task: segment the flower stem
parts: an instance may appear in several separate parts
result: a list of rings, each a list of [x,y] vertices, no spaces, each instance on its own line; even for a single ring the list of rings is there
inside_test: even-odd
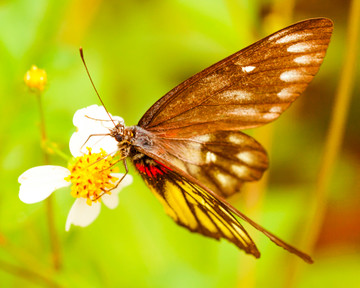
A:
[[[41,274],[35,271],[33,271],[29,269],[17,266],[13,264],[0,260],[0,269],[1,269],[16,276],[20,277],[39,284],[42,284],[42,286],[53,287],[60,287],[59,285],[52,280]]]
[[[49,196],[45,201],[48,226],[50,241],[52,252],[52,257],[53,265],[55,270],[59,270],[61,266],[61,261],[60,244],[57,233],[55,227],[53,201],[53,195]],[[43,151],[44,163],[47,166],[50,162],[46,144],[47,142],[47,136],[45,124],[44,110],[43,108],[42,101],[41,92],[37,92],[37,97],[39,109],[40,119],[41,145]]]
[[[40,119],[40,123],[41,141],[41,145],[43,152],[44,162],[47,166],[50,163],[49,158],[49,154],[48,156],[46,145],[47,139],[47,135],[46,131],[45,122],[44,111],[42,101],[41,92],[37,92],[39,93],[36,93],[39,109]]]
[[[341,146],[351,97],[353,91],[357,62],[356,60],[359,41],[358,40],[360,31],[360,1],[353,0],[349,9],[349,19],[346,44],[345,58],[333,108],[323,155],[318,175],[312,203],[309,206],[309,217],[305,233],[306,237],[301,246],[306,252],[311,254],[314,250],[326,212],[329,191],[328,188],[335,162]],[[286,287],[295,287],[298,283],[302,271],[305,267],[299,261],[288,266],[292,268],[288,274]]]
[[[293,0],[273,0],[271,3],[271,8],[270,12],[264,19],[260,28],[255,35],[266,36],[283,27],[290,23],[292,18],[295,1]],[[269,173],[265,173],[260,181],[244,187],[243,192],[247,212],[255,219],[259,220],[263,215],[263,204],[266,198],[266,194],[269,180]],[[237,287],[257,287],[259,281],[257,275],[259,272],[258,263],[251,258],[241,258],[240,271],[238,279]],[[253,137],[261,144],[270,155],[271,153],[272,144],[274,140],[274,132],[276,128],[273,124],[269,124],[263,127],[260,127],[254,130]],[[228,4],[232,11],[242,11],[241,7],[234,6],[239,1],[228,0]],[[253,40],[250,42],[255,42],[256,38],[250,36],[248,40]],[[257,236],[252,236],[253,240],[256,240]],[[243,15],[237,15],[240,20]],[[234,25],[236,25],[236,21],[234,20]]]
[[[48,267],[48,265],[44,266],[44,265],[38,258],[22,247],[15,245],[9,241],[9,240],[5,235],[0,232],[0,248],[1,248],[8,253],[13,261],[21,262],[23,266],[31,267],[33,270],[38,271],[42,271],[42,273],[47,275],[51,273],[53,273],[53,271],[52,267]]]
[[[345,53],[345,60],[341,75],[340,81],[338,87],[332,113],[322,161],[315,189],[315,217],[311,220],[312,226],[308,244],[310,250],[313,250],[316,241],[320,232],[321,225],[325,214],[328,191],[327,187],[330,181],[335,162],[342,143],[352,93],[353,92],[357,61],[357,53],[360,23],[360,1],[353,0],[350,9],[350,23],[348,24],[347,39],[347,47]]]
[[[70,156],[59,149],[56,143],[47,141],[46,145],[47,149],[53,154],[58,156],[67,162],[69,162],[69,159],[71,159],[71,156]]]

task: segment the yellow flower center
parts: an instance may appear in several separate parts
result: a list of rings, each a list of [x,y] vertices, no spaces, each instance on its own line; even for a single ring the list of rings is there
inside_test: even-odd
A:
[[[71,190],[71,195],[76,198],[87,198],[87,204],[91,206],[92,202],[101,201],[101,197],[105,194],[111,194],[111,190],[116,187],[116,183],[119,178],[111,176],[110,173],[117,172],[118,168],[113,166],[118,162],[114,158],[101,149],[101,153],[92,153],[91,148],[87,148],[89,153],[76,158],[75,164],[68,166],[71,173],[65,180],[72,183]]]
[[[25,84],[30,88],[36,90],[43,91],[47,82],[47,75],[45,70],[41,69],[40,70],[37,66],[33,65],[29,71],[27,71],[24,77]]]

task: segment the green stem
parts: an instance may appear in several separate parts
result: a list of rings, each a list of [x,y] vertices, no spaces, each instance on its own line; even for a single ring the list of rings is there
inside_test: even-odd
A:
[[[274,0],[272,3],[271,11],[262,24],[261,29],[257,34],[265,36],[287,25],[291,20],[295,4],[295,0]],[[247,210],[255,219],[259,220],[262,216],[263,204],[265,200],[267,187],[268,187],[269,173],[265,173],[259,182],[244,187],[243,194],[246,202]],[[241,269],[242,271],[238,279],[238,287],[256,287],[258,282],[257,275],[258,270],[257,267],[258,262],[256,262],[252,259],[245,259],[241,258]],[[254,130],[254,138],[258,140],[268,152],[270,155],[273,141],[275,126],[271,124],[264,127],[260,127]],[[237,1],[228,0],[228,5],[232,11],[242,11],[236,5]],[[237,24],[235,16],[233,18],[233,25]],[[251,237],[255,240],[258,237],[255,235]]]
[[[46,145],[47,148],[54,154],[60,157],[67,162],[69,162],[69,158],[70,160],[72,157],[60,150],[55,143],[49,142]]]
[[[325,215],[327,206],[329,189],[328,188],[335,162],[342,143],[349,106],[354,85],[357,60],[358,41],[360,24],[360,1],[353,0],[350,7],[349,14],[349,20],[346,45],[345,58],[332,112],[327,138],[325,144],[324,152],[318,176],[314,193],[313,201],[309,206],[309,218],[305,235],[307,235],[301,246],[306,252],[311,253],[314,251],[315,245],[318,238]],[[288,275],[288,282],[286,287],[295,287],[304,266],[299,260],[293,266]]]
[[[9,241],[9,239],[3,235],[0,231],[0,247],[4,249],[10,256],[12,260],[19,262],[26,266],[31,268],[36,271],[42,271],[43,274],[48,274],[53,273],[53,271],[52,267],[44,266],[43,264],[38,258],[22,247],[15,245]]]
[[[53,198],[53,194],[45,200],[45,201],[48,226],[50,241],[52,252],[52,257],[53,265],[55,270],[59,270],[61,266],[61,261],[60,244],[56,230],[55,225],[54,217]],[[46,145],[47,141],[47,136],[45,124],[44,109],[43,109],[41,93],[37,93],[37,97],[39,109],[40,119],[41,144],[43,152],[44,162],[46,166],[50,163]]]
[[[4,270],[5,271],[18,277],[20,277],[36,283],[46,287],[60,287],[59,285],[52,280],[37,272],[29,269],[20,267],[4,261],[0,259],[0,269]]]
[[[308,248],[312,251],[319,234],[325,213],[328,195],[328,186],[337,156],[339,153],[345,131],[345,127],[352,93],[354,85],[355,76],[357,61],[357,50],[360,22],[360,1],[354,0],[352,2],[350,20],[347,38],[347,51],[344,52],[346,56],[344,65],[333,108],[332,114],[325,146],[323,158],[316,185],[314,201],[316,204],[314,220],[311,221],[312,225],[311,234],[309,238]]]
[[[42,101],[42,97],[41,92],[39,92],[35,95],[37,95],[38,105],[39,106],[40,122],[41,141],[41,145],[43,152],[44,162],[47,166],[50,162],[49,159],[49,155],[47,152],[46,144],[47,140],[47,136],[45,124],[45,119],[43,106]]]

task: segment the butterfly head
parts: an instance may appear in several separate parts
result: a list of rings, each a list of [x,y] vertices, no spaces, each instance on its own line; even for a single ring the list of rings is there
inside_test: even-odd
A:
[[[114,128],[110,130],[110,136],[112,136],[118,143],[118,148],[120,153],[122,157],[127,157],[129,153],[130,147],[132,144],[134,136],[133,129],[132,131],[131,127],[126,127],[123,123],[119,122]]]

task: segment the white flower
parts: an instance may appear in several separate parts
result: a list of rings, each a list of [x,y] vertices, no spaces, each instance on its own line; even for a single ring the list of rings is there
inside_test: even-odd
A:
[[[70,165],[69,169],[59,166],[54,166],[50,165],[34,167],[24,172],[18,179],[20,186],[19,197],[22,202],[30,204],[44,200],[56,190],[63,187],[71,186],[71,195],[77,198],[71,208],[66,221],[66,231],[70,229],[71,224],[84,227],[89,225],[96,219],[100,212],[101,206],[101,200],[108,208],[113,209],[117,207],[119,202],[118,195],[122,188],[126,187],[132,183],[132,176],[128,175],[118,184],[124,174],[116,173],[114,166],[117,162],[116,158],[108,154],[102,149],[95,145],[97,148],[89,147],[89,143],[86,143],[87,153],[81,153],[81,155],[73,154],[76,158],[75,164]],[[102,126],[102,133],[105,131],[109,132],[110,125],[102,125],[97,121],[90,119],[84,116],[91,117],[95,119],[105,119],[103,118],[95,118],[103,115],[96,113],[102,110],[99,106],[94,105],[77,111],[74,116],[74,124],[78,126],[77,136],[72,136],[73,141],[70,145],[70,151],[79,151],[88,137],[84,131],[86,130],[89,136],[93,131],[89,126],[83,124],[89,120],[94,121],[98,126]],[[113,141],[112,137],[107,136],[101,139],[103,145],[111,147]],[[85,137],[84,143],[79,141],[80,137]],[[115,121],[120,121],[121,117],[114,117]],[[93,149],[98,149],[98,152],[93,152]],[[99,132],[101,127],[96,127]]]
[[[80,156],[87,153],[86,147],[91,147],[93,153],[100,153],[100,148],[110,153],[117,152],[117,141],[112,137],[109,134],[110,129],[114,128],[114,124],[124,123],[123,119],[118,116],[112,116],[110,113],[111,119],[110,119],[103,106],[93,105],[79,110],[74,114],[73,121],[74,126],[78,129],[72,136],[69,143],[70,151],[74,157]]]

